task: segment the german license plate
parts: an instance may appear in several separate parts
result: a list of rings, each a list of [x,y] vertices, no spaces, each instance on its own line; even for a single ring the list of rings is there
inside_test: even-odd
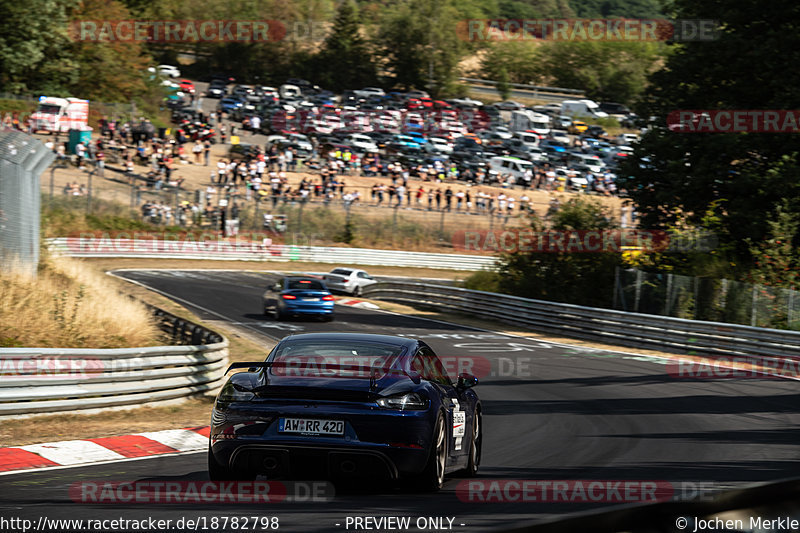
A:
[[[310,298],[303,298],[303,301],[312,301],[317,302],[315,301],[320,301],[320,298],[316,297],[312,297]]]
[[[280,418],[279,423],[278,432],[285,433],[296,433],[314,435],[343,435],[344,431],[344,422],[340,420],[305,419],[289,418]]]

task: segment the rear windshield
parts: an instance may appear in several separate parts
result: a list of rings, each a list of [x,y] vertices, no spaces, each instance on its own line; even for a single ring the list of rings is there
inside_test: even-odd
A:
[[[351,270],[343,269],[335,269],[330,273],[334,274],[346,276],[349,276],[352,272]]]
[[[272,368],[271,373],[278,375],[290,375],[344,377],[369,377],[371,373],[380,369],[379,375],[385,374],[404,350],[404,346],[374,342],[334,340],[315,340],[311,341],[286,343],[270,356],[268,360],[279,365]]]
[[[300,280],[289,280],[286,287],[290,290],[326,290],[324,285],[321,281],[315,280],[309,280],[304,279]]]

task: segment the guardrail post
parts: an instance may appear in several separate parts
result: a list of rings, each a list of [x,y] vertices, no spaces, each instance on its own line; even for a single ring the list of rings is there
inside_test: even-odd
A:
[[[757,320],[757,304],[758,296],[757,292],[758,288],[758,285],[753,285],[752,292],[751,318],[751,326],[756,326]]]

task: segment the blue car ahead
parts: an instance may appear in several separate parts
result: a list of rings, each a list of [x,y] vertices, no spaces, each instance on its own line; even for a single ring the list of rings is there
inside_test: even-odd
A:
[[[301,315],[306,316],[318,316],[330,322],[334,317],[334,298],[322,280],[314,278],[294,276],[287,276],[272,286],[268,287],[262,298],[265,315],[271,315],[278,320],[283,320],[291,316]]]
[[[232,375],[222,388],[213,407],[207,465],[212,480],[251,480],[262,474],[269,479],[327,478],[332,479],[405,480],[423,490],[438,491],[447,473],[475,476],[480,465],[482,437],[481,404],[473,388],[478,383],[474,375],[462,374],[453,383],[439,357],[422,341],[403,337],[350,333],[293,334],[281,340],[261,363],[235,363],[228,369],[245,368],[249,370]]]

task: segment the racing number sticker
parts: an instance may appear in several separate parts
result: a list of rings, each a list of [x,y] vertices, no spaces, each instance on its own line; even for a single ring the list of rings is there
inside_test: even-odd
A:
[[[455,450],[460,452],[462,445],[462,440],[465,433],[465,412],[459,408],[461,407],[457,399],[453,399],[454,408],[452,413],[453,415],[452,432],[455,439]]]

